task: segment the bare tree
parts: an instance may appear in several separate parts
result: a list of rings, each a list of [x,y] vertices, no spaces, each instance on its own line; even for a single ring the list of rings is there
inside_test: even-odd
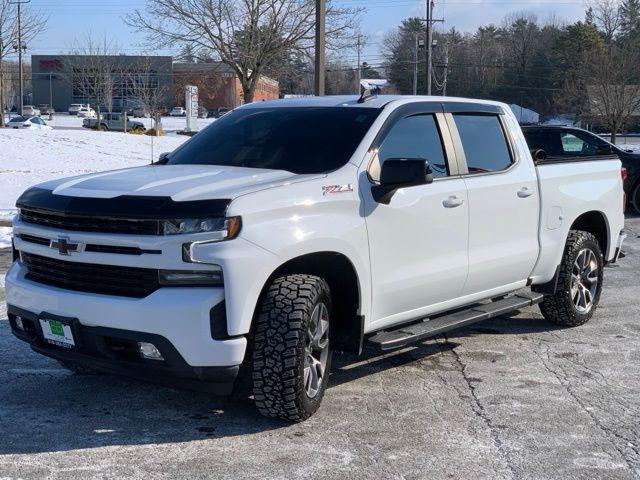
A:
[[[74,96],[79,96],[95,106],[98,129],[101,128],[101,106],[103,103],[109,112],[112,107],[115,76],[121,77],[123,74],[120,64],[116,59],[118,48],[116,44],[105,37],[100,40],[94,39],[90,34],[86,34],[81,42],[72,49],[72,55],[66,57],[67,67],[67,79],[71,84]]]
[[[587,85],[588,102],[592,114],[600,119],[611,131],[611,142],[615,144],[617,134],[628,122],[631,117],[640,114],[640,86],[637,75],[637,66],[640,59],[640,54],[636,51],[624,50],[614,46],[610,51],[601,51],[591,55],[589,59],[585,61],[582,74]]]
[[[623,19],[620,10],[618,0],[592,0],[589,5],[590,5],[594,23],[601,32],[606,42],[610,45],[622,27]]]
[[[168,97],[171,93],[165,83],[160,81],[159,72],[155,71],[152,66],[148,57],[139,61],[130,69],[126,72],[126,78],[127,90],[130,91],[138,106],[148,113],[154,122],[154,128],[156,136],[160,134],[161,126],[161,115],[167,107],[167,101]]]
[[[303,51],[309,54],[313,47],[315,19],[315,0],[149,0],[145,8],[137,10],[125,19],[127,23],[138,30],[146,32],[150,43],[156,46],[178,46],[191,45],[196,56],[212,54],[231,67],[238,76],[246,103],[252,102],[260,76],[284,56]],[[338,47],[349,36],[362,9],[356,8],[337,7],[327,0],[327,38],[331,47]]]
[[[46,25],[47,17],[35,12],[28,10],[23,7],[21,14],[22,23],[30,27],[27,29],[23,29],[22,38],[23,45],[18,46],[17,11],[17,6],[9,0],[0,0],[0,128],[4,127],[4,110],[7,102],[4,97],[5,89],[4,84],[7,64],[6,58],[20,48],[29,42],[43,31]]]

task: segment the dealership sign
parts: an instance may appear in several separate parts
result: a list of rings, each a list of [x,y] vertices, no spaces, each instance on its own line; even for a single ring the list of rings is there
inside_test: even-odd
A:
[[[197,122],[198,114],[198,106],[199,102],[198,97],[198,87],[189,85],[185,87],[185,95],[186,117],[187,121],[186,130],[188,132],[194,132],[198,131],[198,126]]]

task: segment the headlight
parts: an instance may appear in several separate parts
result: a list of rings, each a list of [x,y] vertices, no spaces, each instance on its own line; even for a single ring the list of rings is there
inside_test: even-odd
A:
[[[165,235],[204,233],[209,233],[213,234],[211,240],[216,241],[228,240],[236,237],[240,230],[241,224],[241,217],[231,217],[229,218],[174,219],[161,221],[161,232]]]

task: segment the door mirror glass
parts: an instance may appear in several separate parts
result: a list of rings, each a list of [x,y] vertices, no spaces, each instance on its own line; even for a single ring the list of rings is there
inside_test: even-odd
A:
[[[397,189],[402,188],[421,185],[428,184],[433,182],[433,174],[427,160],[417,158],[413,159],[409,158],[392,158],[384,161],[381,167],[380,176],[380,184],[372,186],[372,193],[375,200],[380,203],[388,204]]]

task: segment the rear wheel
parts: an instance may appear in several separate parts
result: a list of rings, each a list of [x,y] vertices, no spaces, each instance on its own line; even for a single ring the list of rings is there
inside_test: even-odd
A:
[[[324,279],[311,275],[295,274],[276,278],[270,286],[262,302],[255,329],[252,372],[255,403],[261,414],[270,417],[299,421],[307,419],[318,409],[327,386],[331,361],[330,324],[331,302],[329,288]]]
[[[588,232],[572,230],[569,235],[560,267],[557,290],[555,294],[546,296],[540,306],[543,316],[549,321],[564,326],[576,326],[584,324],[590,320],[598,306],[602,288],[603,278],[603,256],[597,239]]]

